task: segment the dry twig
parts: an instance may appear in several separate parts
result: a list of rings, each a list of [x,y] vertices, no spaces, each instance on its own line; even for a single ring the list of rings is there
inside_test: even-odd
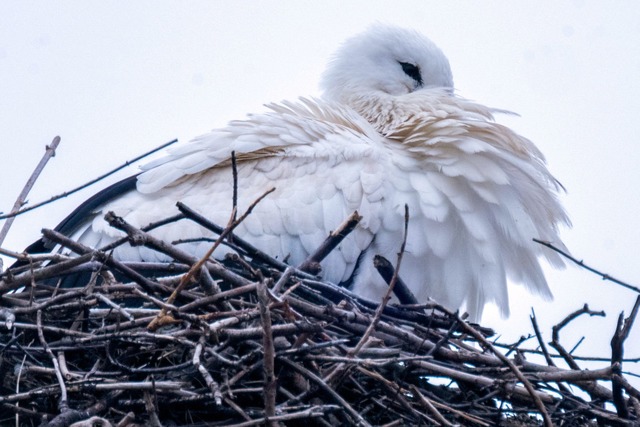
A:
[[[585,262],[574,257],[549,242],[540,240],[534,238],[533,241],[549,248],[560,254],[574,263],[583,268],[599,276],[606,281],[610,281],[635,292],[640,294],[640,288],[637,287],[616,278],[606,273],[604,273],[599,270],[589,266]]]
[[[123,164],[97,177],[82,185],[71,190],[66,191],[49,199],[15,211],[13,210],[9,213],[0,215],[0,220],[18,216],[30,211],[48,204],[62,198],[67,197],[92,185],[110,176],[119,171],[144,158],[177,142],[177,138],[132,159],[127,161]],[[59,142],[59,137],[54,138],[54,143],[57,138]]]
[[[16,216],[19,212],[21,207],[26,203],[27,196],[44,168],[50,159],[55,156],[55,151],[60,142],[60,136],[55,136],[51,143],[52,144],[46,146],[45,153],[20,193],[13,207],[7,216],[0,216],[0,219],[7,219],[0,231],[0,246],[1,246]]]

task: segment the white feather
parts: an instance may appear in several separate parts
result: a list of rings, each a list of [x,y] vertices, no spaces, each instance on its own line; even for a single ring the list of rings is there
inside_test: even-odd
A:
[[[451,73],[447,59],[433,43],[415,32],[379,25],[343,44],[323,77],[324,98],[268,105],[270,111],[241,120],[170,150],[167,156],[143,167],[136,190],[106,204],[75,233],[83,243],[99,247],[122,235],[100,220],[105,212],[113,210],[135,226],[142,226],[176,213],[175,203],[180,200],[218,224],[227,224],[231,209],[232,175],[230,168],[231,151],[235,151],[238,165],[239,207],[241,212],[270,187],[276,188],[235,231],[266,252],[297,266],[355,209],[364,217],[354,232],[322,263],[324,278],[337,283],[354,277],[353,290],[367,298],[378,300],[387,287],[370,264],[377,253],[395,261],[403,236],[405,203],[410,209],[407,249],[400,273],[420,301],[431,298],[453,309],[464,307],[478,320],[486,302],[494,302],[506,314],[508,310],[507,278],[523,284],[536,293],[551,296],[537,257],[543,255],[557,266],[563,265],[558,256],[531,242],[535,236],[561,245],[557,225],[570,223],[557,198],[558,185],[546,168],[542,155],[531,142],[493,121],[494,110],[453,95]],[[201,227],[189,221],[182,221],[154,230],[151,234],[168,241],[213,236]],[[168,260],[165,256],[147,249],[122,246],[113,255],[121,259]],[[420,73],[420,79],[405,73],[400,63],[413,64]],[[183,249],[203,254],[206,244],[182,244]]]

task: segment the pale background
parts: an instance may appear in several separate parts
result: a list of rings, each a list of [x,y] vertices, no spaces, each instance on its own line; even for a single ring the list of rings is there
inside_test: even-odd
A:
[[[15,198],[54,135],[63,137],[56,157],[50,162],[29,198],[33,203],[77,186],[143,152],[176,137],[184,141],[253,111],[260,111],[262,103],[318,94],[317,82],[327,60],[341,41],[377,21],[415,28],[432,38],[450,58],[458,94],[491,106],[512,110],[522,116],[498,118],[534,141],[546,155],[551,169],[568,190],[563,200],[575,226],[563,232],[564,241],[577,257],[632,284],[640,285],[639,229],[640,127],[640,3],[581,1],[513,2],[368,1],[329,1],[203,2],[155,1],[115,2],[110,1],[0,2],[0,211],[10,211]],[[629,313],[636,295],[576,267],[547,273],[556,300],[548,304],[515,287],[511,291],[512,317],[504,321],[490,308],[484,320],[510,341],[531,331],[528,315],[534,306],[546,338],[550,339],[550,326],[585,303],[608,314],[607,318],[580,318],[562,335],[568,349],[585,335],[577,354],[609,356],[609,342],[619,311]],[[75,206],[107,183],[18,218],[3,246],[17,251],[38,238],[40,227],[53,227]],[[640,325],[636,327],[627,344],[627,357],[640,357]],[[625,364],[626,369],[640,373],[639,366]],[[120,177],[136,172],[132,167]]]

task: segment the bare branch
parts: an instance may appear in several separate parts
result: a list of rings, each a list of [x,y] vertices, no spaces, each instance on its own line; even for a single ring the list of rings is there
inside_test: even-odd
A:
[[[624,342],[628,337],[640,307],[640,295],[636,299],[632,312],[629,317],[625,319],[623,312],[619,315],[615,332],[611,340],[611,347],[612,351],[611,362],[614,372],[612,383],[613,402],[620,417],[625,419],[629,419],[629,412],[628,407],[623,395],[623,386],[621,381],[622,375],[622,363],[624,356]]]
[[[132,159],[100,176],[82,185],[71,190],[66,191],[47,200],[34,204],[30,206],[8,214],[0,215],[0,219],[4,219],[17,216],[53,202],[62,198],[67,197],[92,185],[106,178],[140,160],[148,156],[177,142],[177,138]]]
[[[544,241],[534,238],[533,241],[549,248],[560,254],[574,263],[587,270],[599,276],[606,281],[610,281],[635,292],[640,294],[640,288],[637,287],[615,278],[607,273],[604,273],[594,268],[587,265],[583,260],[579,260],[566,252],[558,248],[549,242]]]
[[[55,151],[60,142],[60,136],[55,136],[50,145],[46,146],[45,153],[24,186],[12,208],[8,215],[4,216],[0,215],[0,219],[7,219],[0,231],[0,246],[2,245],[16,216],[19,212],[21,207],[26,203],[26,199],[42,171],[50,159],[55,155]]]
[[[336,230],[332,231],[322,244],[317,248],[315,252],[308,257],[298,268],[303,271],[311,272],[313,274],[318,274],[320,270],[320,262],[344,240],[344,238],[354,230],[362,218],[357,211],[351,214]]]
[[[257,293],[259,304],[260,316],[263,329],[263,342],[264,354],[263,361],[264,383],[264,393],[265,415],[268,419],[276,415],[275,409],[277,384],[274,370],[275,362],[275,351],[272,330],[272,322],[269,307],[270,303],[267,290],[267,282],[263,280],[258,283],[257,289]],[[269,421],[269,425],[275,426],[275,423]]]

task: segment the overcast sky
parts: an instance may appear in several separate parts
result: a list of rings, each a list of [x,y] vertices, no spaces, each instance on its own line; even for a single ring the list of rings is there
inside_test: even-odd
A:
[[[450,59],[458,94],[485,104],[517,112],[521,116],[498,118],[535,142],[547,156],[549,167],[569,192],[562,198],[575,226],[561,234],[573,254],[598,268],[638,286],[640,282],[638,213],[640,209],[640,119],[640,2],[559,1],[537,2],[364,1],[269,1],[207,2],[157,1],[112,2],[108,1],[1,2],[0,12],[0,211],[9,211],[19,191],[55,134],[63,138],[55,158],[50,162],[29,198],[33,203],[75,187],[141,153],[176,137],[185,141],[247,113],[260,111],[263,103],[319,94],[317,84],[328,58],[341,41],[377,21],[418,29],[436,42]],[[607,312],[607,318],[580,318],[563,334],[569,348],[584,334],[588,336],[577,353],[606,355],[618,312],[630,312],[636,295],[573,266],[565,271],[546,270],[556,300],[548,304],[517,288],[511,288],[512,319],[504,321],[490,308],[484,321],[510,339],[529,332],[530,307],[535,307],[546,337],[550,340],[550,326],[584,303]],[[53,227],[72,209],[106,183],[17,219],[3,247],[18,251],[37,238],[41,227]],[[627,357],[640,357],[640,324],[628,342]],[[640,368],[628,364],[626,368],[640,373]],[[136,172],[133,167],[119,177]]]

